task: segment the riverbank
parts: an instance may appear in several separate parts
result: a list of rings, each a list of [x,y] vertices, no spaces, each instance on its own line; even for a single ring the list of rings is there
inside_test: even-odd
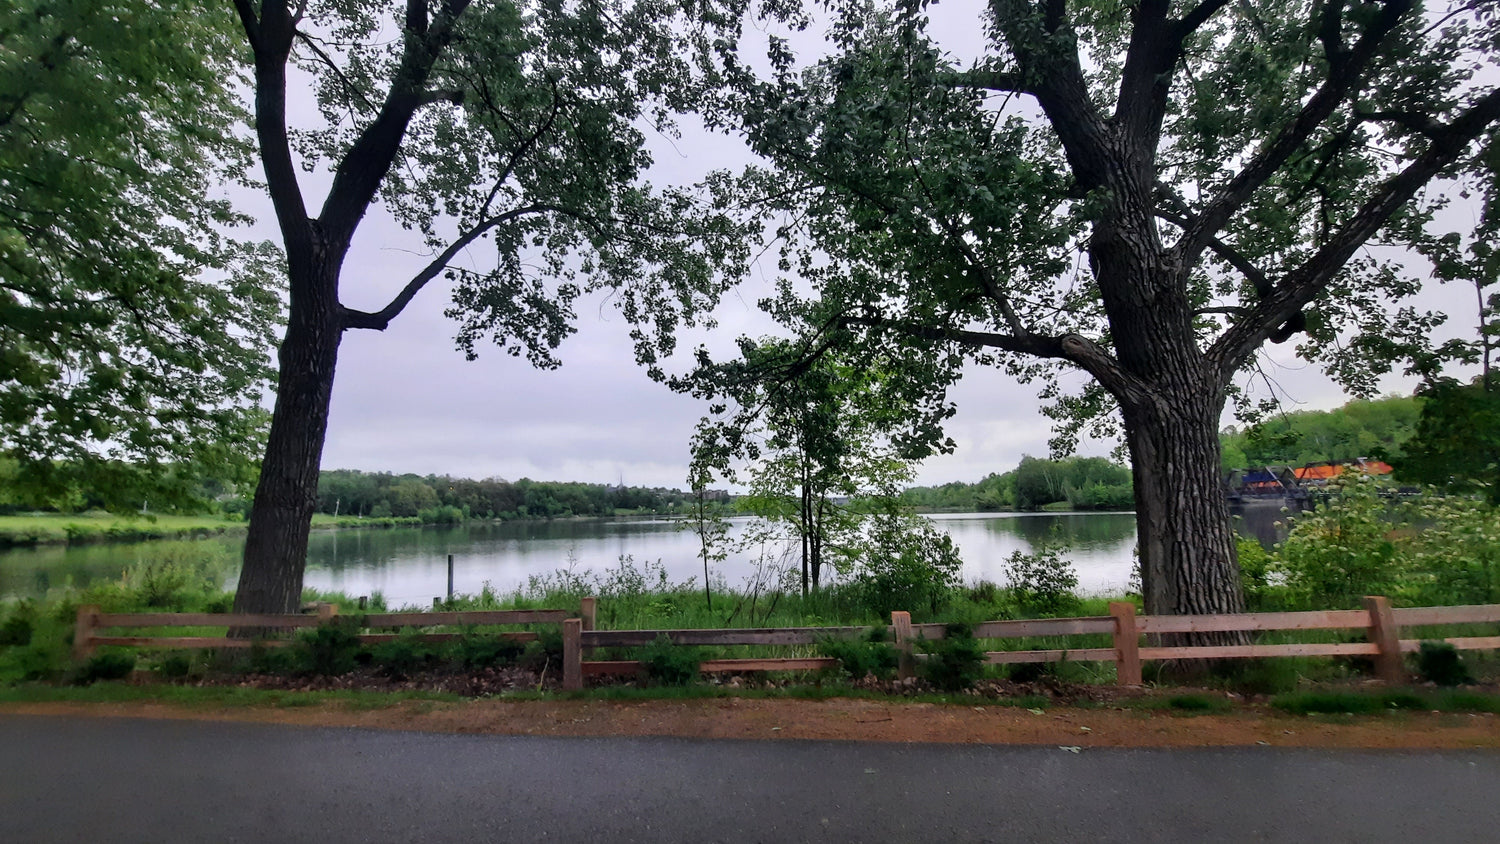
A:
[[[70,514],[40,513],[0,516],[0,549],[30,547],[41,545],[62,545],[204,538],[245,531],[246,523],[216,515],[194,516],[159,515],[124,516],[97,511]]]

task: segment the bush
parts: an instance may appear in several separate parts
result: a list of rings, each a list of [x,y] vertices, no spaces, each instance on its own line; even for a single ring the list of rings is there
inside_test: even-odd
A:
[[[879,679],[889,679],[894,673],[898,665],[898,650],[886,640],[888,631],[883,627],[875,627],[863,638],[855,640],[829,638],[819,642],[819,650],[826,656],[838,659],[844,672],[857,680],[872,675]]]
[[[379,643],[369,650],[371,663],[392,677],[406,678],[439,662],[439,656],[432,644],[421,638],[416,634],[408,631],[403,633],[395,639]]]
[[[156,666],[156,671],[164,677],[173,678],[183,678],[189,676],[193,671],[193,660],[189,654],[182,652],[172,652],[165,655]]]
[[[1471,682],[1472,678],[1460,655],[1454,646],[1448,643],[1439,641],[1422,641],[1416,659],[1418,671],[1423,679],[1441,686],[1456,686]]]
[[[94,654],[82,667],[77,674],[77,683],[84,685],[101,680],[116,680],[128,677],[135,668],[137,661],[135,653],[127,651],[105,651]]]
[[[696,681],[699,675],[702,657],[700,648],[674,645],[664,634],[642,649],[640,659],[648,676],[653,680],[665,685],[687,685]]]
[[[880,515],[872,519],[865,552],[851,582],[851,587],[858,601],[864,608],[878,616],[886,616],[894,610],[926,610],[936,613],[959,583],[962,560],[951,538],[921,517]]]
[[[455,652],[458,660],[465,668],[474,669],[513,664],[519,659],[525,649],[525,644],[504,638],[497,634],[466,633],[455,645]]]
[[[917,646],[930,657],[921,663],[921,673],[930,683],[942,690],[956,692],[971,688],[983,675],[984,653],[968,624],[945,624],[945,638],[937,640],[918,640]]]
[[[333,676],[349,673],[356,667],[361,651],[361,646],[356,634],[358,621],[350,616],[327,621],[313,630],[303,632],[291,648],[298,670],[303,673],[324,676]]]
[[[1019,550],[1013,551],[1009,558],[1006,569],[1008,585],[1013,599],[1023,613],[1047,616],[1063,615],[1077,608],[1079,600],[1075,592],[1080,582],[1072,564],[1062,557],[1057,548],[1041,547],[1033,554],[1027,554]]]
[[[34,608],[28,603],[22,603],[16,607],[0,626],[0,647],[9,646],[25,646],[31,643],[34,627]]]

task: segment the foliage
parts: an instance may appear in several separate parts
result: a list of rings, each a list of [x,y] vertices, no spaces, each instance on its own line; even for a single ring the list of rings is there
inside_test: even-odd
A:
[[[300,633],[295,644],[288,649],[292,663],[302,673],[320,676],[336,676],[352,672],[358,663],[361,645],[357,637],[357,620],[353,617],[337,617],[314,628]]]
[[[1077,589],[1079,582],[1075,569],[1058,548],[1044,545],[1029,555],[1018,549],[1012,552],[1006,565],[1007,585],[1012,598],[1023,613],[1034,615],[1051,616],[1065,615],[1078,605]]]
[[[1410,397],[1389,396],[1373,400],[1353,400],[1338,408],[1326,411],[1309,410],[1277,413],[1241,430],[1232,427],[1221,433],[1223,468],[1228,469],[1282,465],[1296,466],[1325,461],[1347,461],[1362,457],[1396,458],[1416,430],[1421,409],[1418,400]]]
[[[454,644],[454,651],[458,662],[466,668],[473,669],[487,668],[517,663],[525,649],[525,645],[498,635],[468,631]],[[561,651],[560,642],[557,651]]]
[[[863,637],[856,639],[827,638],[817,643],[820,654],[840,660],[842,671],[854,679],[862,679],[867,676],[873,676],[879,679],[889,679],[898,667],[899,655],[895,647],[888,640],[888,630],[882,626],[875,626]]]
[[[479,480],[433,475],[374,473],[351,470],[325,470],[319,474],[317,513],[369,517],[377,512],[394,518],[407,514],[426,523],[451,523],[465,519],[564,518],[578,516],[613,516],[622,511],[659,514],[684,512],[689,506],[692,494],[674,489],[628,487],[586,483],[533,481],[525,478],[512,482],[494,478]]]
[[[1455,647],[1449,643],[1437,641],[1422,641],[1416,655],[1417,671],[1424,680],[1442,686],[1455,686],[1472,682],[1472,678]]]
[[[1425,710],[1430,708],[1429,701],[1410,691],[1396,690],[1370,694],[1355,692],[1323,691],[1312,691],[1278,695],[1272,702],[1272,706],[1292,714],[1364,714],[1394,710]]]
[[[23,646],[30,644],[34,632],[36,612],[35,603],[28,601],[17,603],[5,616],[3,623],[0,623],[0,647]]]
[[[76,682],[85,685],[102,680],[115,680],[127,678],[135,669],[137,658],[134,652],[122,650],[105,650],[92,655],[77,672]]]
[[[702,657],[701,648],[675,645],[664,634],[640,650],[639,658],[647,674],[652,680],[665,685],[687,685],[697,681]]]
[[[1392,595],[1401,579],[1399,554],[1391,535],[1390,503],[1378,494],[1378,481],[1362,476],[1347,478],[1336,486],[1338,498],[1319,504],[1315,510],[1298,516],[1286,540],[1277,547],[1277,558],[1270,568],[1289,594],[1293,606],[1324,609],[1346,609],[1360,607],[1363,595]]]
[[[396,678],[410,677],[434,665],[439,660],[439,649],[435,644],[424,639],[414,631],[404,630],[394,639],[378,643],[369,648],[370,663],[378,669]],[[313,673],[345,673],[341,671],[320,672]],[[351,660],[349,671],[354,667]]]
[[[927,654],[928,658],[920,663],[920,670],[923,677],[939,689],[952,692],[963,691],[973,686],[982,677],[984,661],[984,651],[975,637],[971,626],[961,623],[949,623],[944,626],[944,638],[932,640],[919,639],[916,644],[921,652]]]
[[[279,315],[274,251],[233,239],[230,228],[249,222],[215,196],[222,184],[242,179],[247,150],[234,128],[244,118],[237,96],[242,82],[227,16],[198,2],[114,0],[105,8],[90,0],[24,1],[7,6],[7,24],[0,37],[0,367],[0,453],[13,458],[6,486],[34,505],[139,509],[147,500],[156,509],[203,507],[202,479],[246,480],[267,419],[258,402],[268,383],[271,330]]]
[[[959,583],[962,560],[952,538],[925,518],[909,515],[879,514],[868,519],[861,544],[863,550],[846,588],[855,593],[861,606],[884,618],[895,610],[938,612]]]
[[[1397,467],[1403,478],[1440,486],[1455,492],[1481,491],[1493,505],[1500,505],[1500,373],[1487,383],[1481,378],[1465,385],[1450,379],[1433,380],[1419,391],[1422,409],[1414,436],[1407,442]]]

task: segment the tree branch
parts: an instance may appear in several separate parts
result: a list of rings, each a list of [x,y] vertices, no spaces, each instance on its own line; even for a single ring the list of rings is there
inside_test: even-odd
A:
[[[1413,0],[1384,0],[1384,6],[1352,48],[1344,50],[1338,41],[1338,5],[1332,2],[1325,8],[1324,27],[1319,36],[1324,41],[1330,64],[1328,77],[1290,123],[1264,145],[1239,172],[1200,213],[1192,226],[1183,233],[1176,247],[1180,266],[1193,266],[1209,241],[1260,187],[1285,164],[1290,157],[1332,113],[1359,81],[1385,38],[1412,8]],[[1327,32],[1330,15],[1333,19],[1333,33]]]
[[[440,274],[457,255],[461,251],[485,233],[501,225],[526,215],[554,210],[547,205],[535,204],[513,209],[480,222],[458,237],[433,260],[408,282],[392,301],[378,312],[365,312],[345,307],[341,309],[344,329],[360,329],[385,330],[391,321],[400,314],[420,290]]]
[[[1500,89],[1493,90],[1442,129],[1425,151],[1400,172],[1387,179],[1335,233],[1306,262],[1283,277],[1271,296],[1263,298],[1248,316],[1231,327],[1210,348],[1205,358],[1217,368],[1221,380],[1231,377],[1265,339],[1270,338],[1276,327],[1287,323],[1322,291],[1358,248],[1371,238],[1401,206],[1410,200],[1427,183],[1462,156],[1471,142],[1500,119]]]
[[[1229,0],[1203,0],[1179,20],[1176,27],[1176,35],[1179,45],[1195,32],[1223,7],[1228,4]]]

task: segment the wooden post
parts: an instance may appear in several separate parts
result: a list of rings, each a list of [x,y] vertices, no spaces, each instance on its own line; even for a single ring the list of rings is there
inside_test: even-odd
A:
[[[358,601],[358,608],[363,611],[367,609],[368,601],[368,596],[359,596]]]
[[[82,605],[78,609],[76,618],[72,653],[75,661],[81,662],[92,656],[94,649],[92,642],[95,623],[101,611],[99,605]]]
[[[1142,685],[1142,668],[1139,652],[1139,634],[1136,626],[1135,605],[1130,602],[1110,602],[1109,607],[1110,615],[1115,619],[1114,644],[1116,652],[1117,685]]]
[[[447,554],[447,598],[450,602],[453,598],[454,592],[454,554]]]
[[[583,686],[582,667],[581,634],[583,627],[583,620],[574,618],[563,621],[563,690],[581,690]]]
[[[911,621],[909,612],[903,611],[893,611],[891,615],[891,624],[896,646],[898,653],[898,677],[903,680],[915,676],[915,661],[913,656],[912,631]]]
[[[1370,618],[1368,633],[1369,640],[1380,649],[1375,661],[1378,676],[1386,683],[1392,685],[1402,685],[1405,681],[1405,675],[1399,637],[1399,629],[1388,599],[1383,596],[1365,596],[1363,601]]]
[[[597,597],[583,597],[581,600],[581,609],[580,613],[584,631],[592,631],[596,629],[596,621]]]
[[[442,598],[434,596],[433,601],[433,607],[435,611],[441,609],[442,603]]]
[[[330,621],[339,614],[337,605],[330,603],[319,603],[317,607],[317,613],[320,624],[326,623]]]

